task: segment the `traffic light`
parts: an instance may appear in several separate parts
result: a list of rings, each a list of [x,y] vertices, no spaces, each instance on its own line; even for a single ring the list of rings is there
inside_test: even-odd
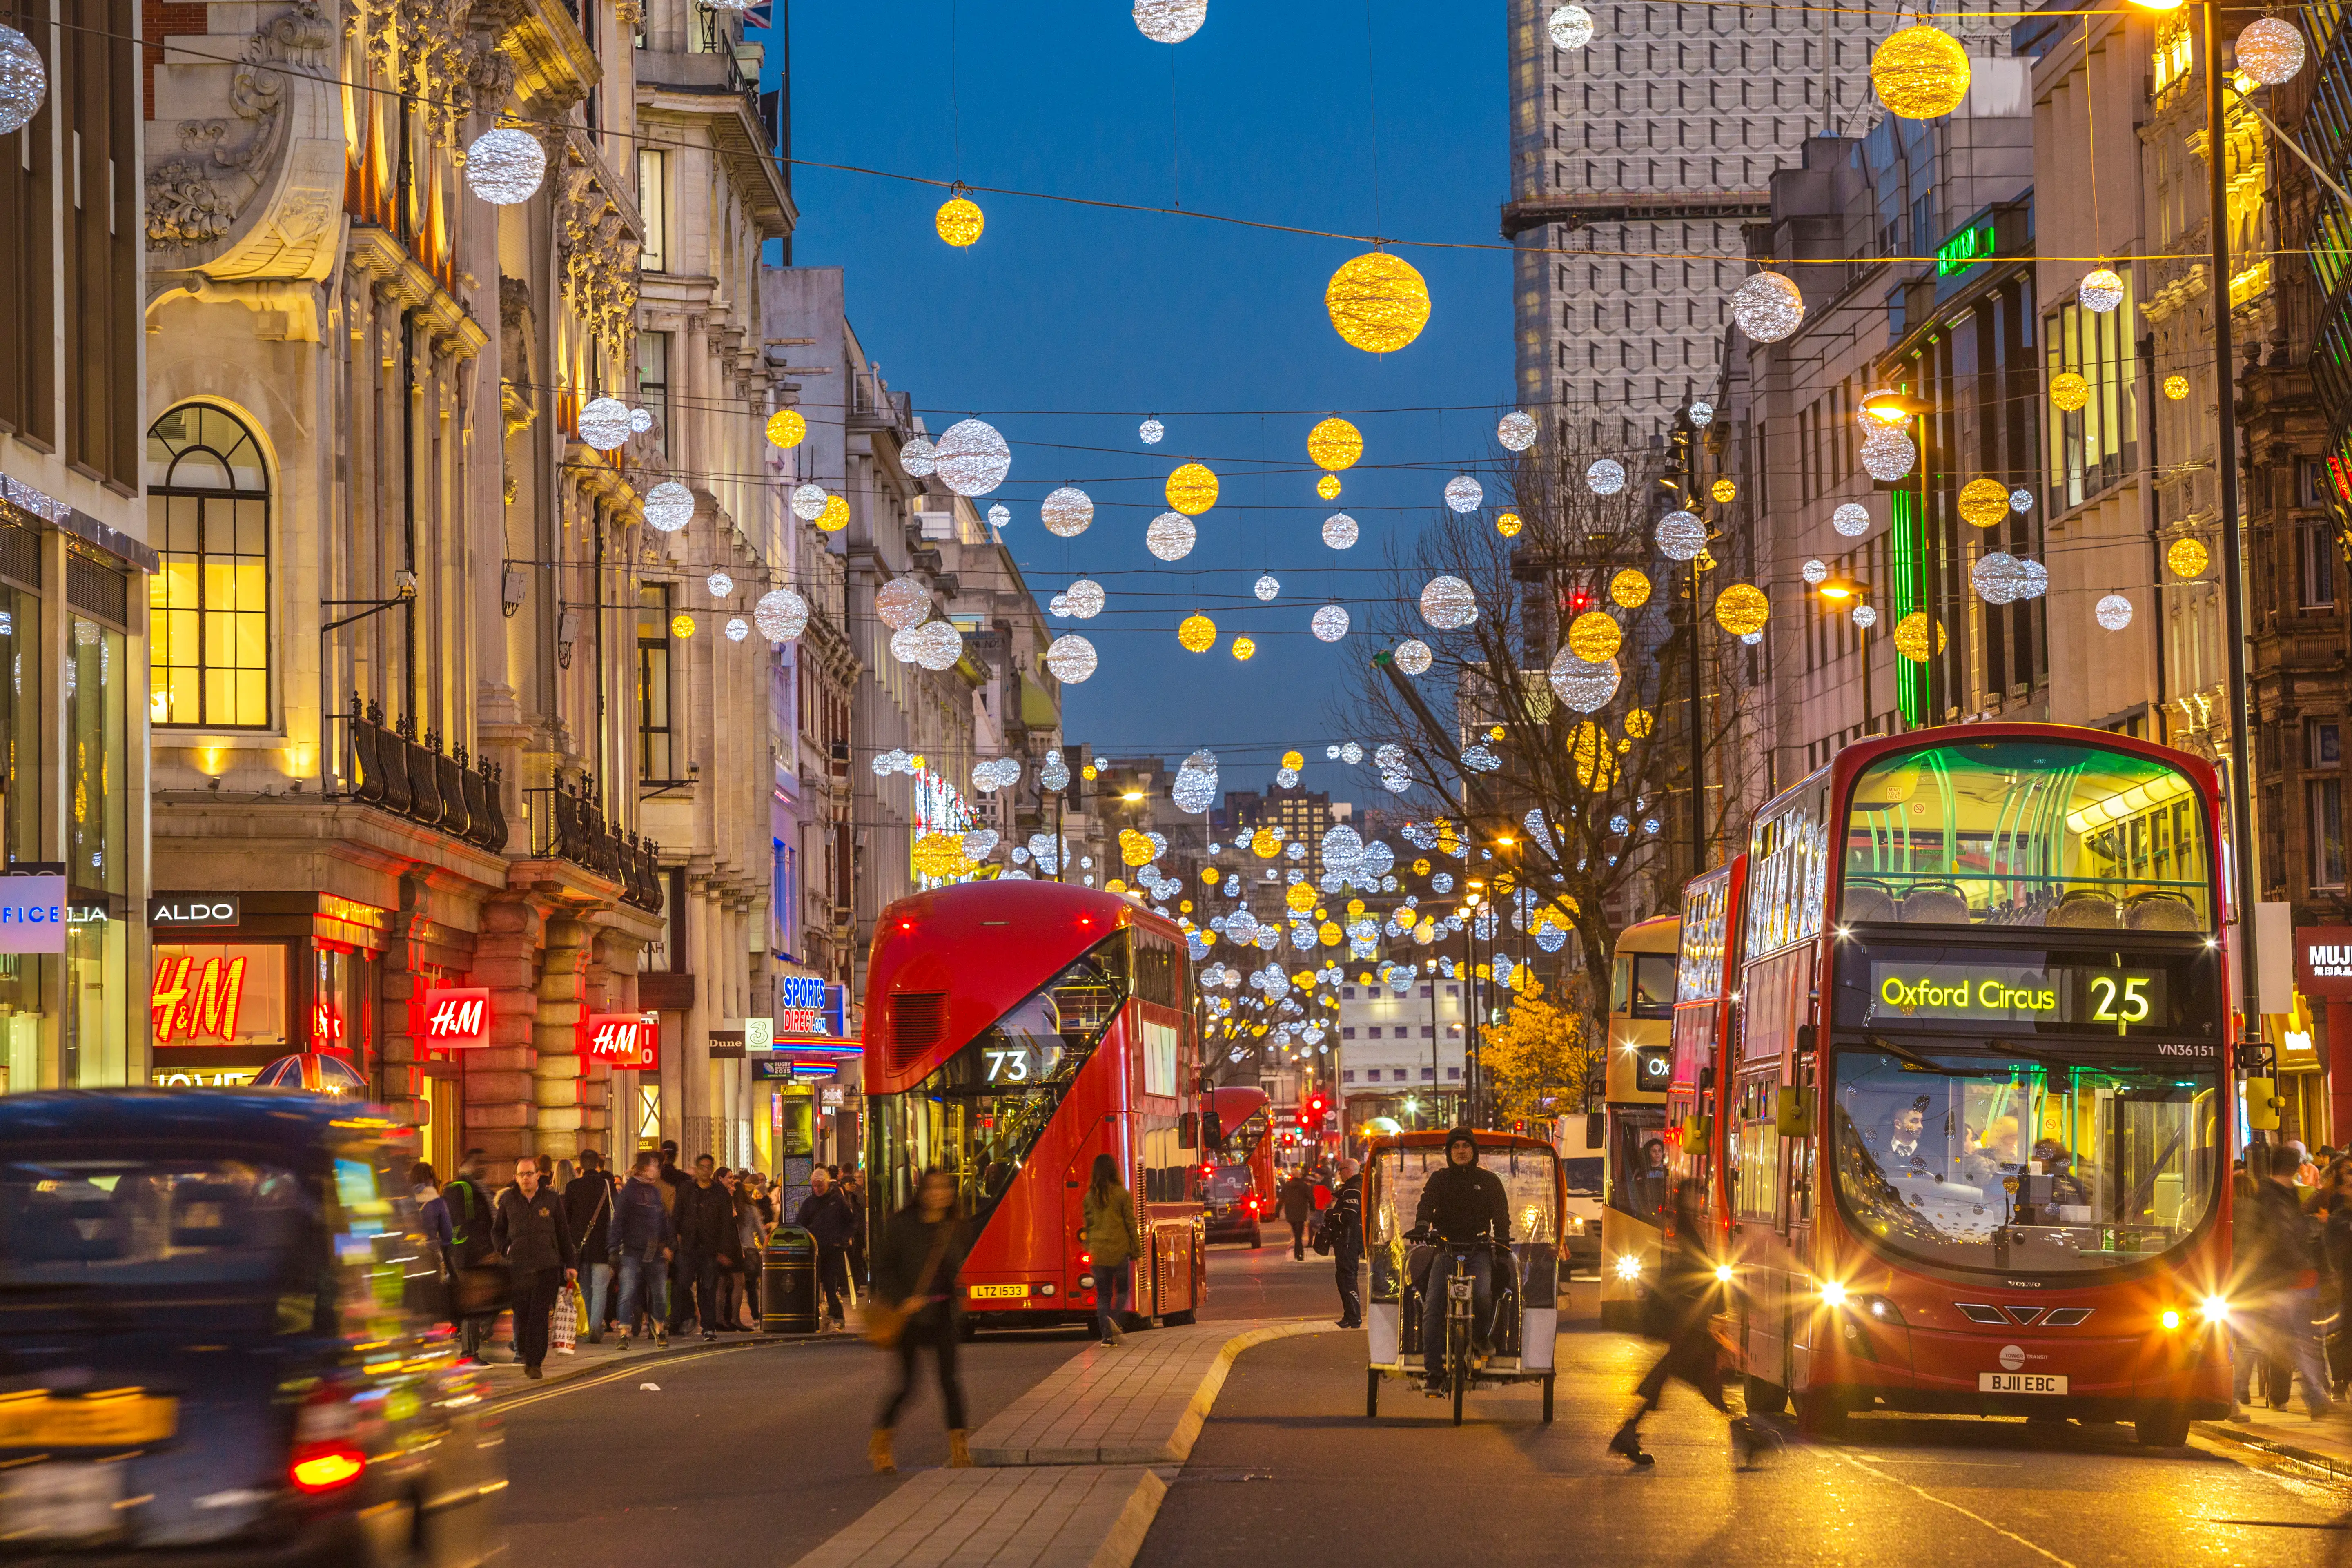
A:
[[[2280,1125],[2274,1079],[2250,1077],[2244,1083],[2244,1103],[2247,1127],[2253,1130],[2276,1131]]]
[[[1571,591],[1569,596],[1568,608],[1571,616],[1580,616],[1590,611],[1593,605],[1593,595],[1588,588],[1577,587]]]

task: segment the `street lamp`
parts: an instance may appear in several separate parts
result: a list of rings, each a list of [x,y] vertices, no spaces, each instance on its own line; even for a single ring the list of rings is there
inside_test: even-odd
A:
[[[2217,416],[2216,453],[2221,510],[2231,756],[2231,806],[2242,1016],[2246,1047],[2258,1057],[2262,1050],[2259,1015],[2252,997],[2253,977],[2258,974],[2256,908],[2259,891],[2251,843],[2250,769],[2242,523],[2239,498],[2227,195],[2228,168],[2222,74],[2219,65],[2218,0],[2205,0],[2202,47],[2207,122],[2207,153]],[[2161,13],[2178,8],[2184,0],[2134,0],[2145,9]]]
[[[1829,577],[1817,585],[1817,593],[1843,608],[1850,605],[1857,609],[1870,601],[1871,592],[1867,584],[1850,577]],[[1868,643],[1870,626],[1858,618],[1855,622],[1861,639],[1863,731],[1865,735],[1872,733],[1874,722],[1871,689],[1871,665]]]

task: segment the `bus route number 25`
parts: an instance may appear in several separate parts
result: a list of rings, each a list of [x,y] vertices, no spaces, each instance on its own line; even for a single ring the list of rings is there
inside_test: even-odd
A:
[[[2147,1022],[2151,1016],[2150,977],[2143,975],[2115,975],[2100,974],[2092,976],[2089,983],[2093,1004],[2092,1021],[2115,1025],[2120,1035],[2131,1026]]]

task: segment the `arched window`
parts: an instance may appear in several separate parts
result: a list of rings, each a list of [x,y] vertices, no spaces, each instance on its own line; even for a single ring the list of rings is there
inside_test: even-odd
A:
[[[152,723],[159,725],[263,728],[270,720],[269,495],[268,475],[258,446],[247,427],[226,411],[206,405],[186,405],[165,413],[150,429],[147,452],[151,535],[162,556],[161,570],[150,578]]]

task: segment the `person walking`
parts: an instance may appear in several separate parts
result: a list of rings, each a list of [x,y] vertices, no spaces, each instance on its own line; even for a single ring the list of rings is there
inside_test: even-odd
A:
[[[500,1193],[493,1219],[494,1247],[507,1260],[514,1280],[512,1302],[515,1352],[527,1377],[538,1379],[549,1347],[551,1319],[559,1288],[577,1281],[576,1258],[563,1199],[541,1184],[538,1162],[524,1157],[515,1163],[515,1185]]]
[[[811,1172],[810,1194],[801,1205],[793,1223],[810,1232],[818,1246],[818,1278],[825,1298],[827,1332],[845,1327],[844,1298],[848,1289],[848,1247],[856,1229],[856,1214],[845,1195],[834,1184],[825,1167],[817,1166]]]
[[[1103,1346],[1117,1345],[1123,1337],[1119,1319],[1131,1307],[1133,1264],[1143,1249],[1133,1194],[1118,1181],[1117,1163],[1109,1152],[1101,1152],[1093,1161],[1089,1183],[1082,1196],[1082,1244],[1090,1256],[1097,1298],[1097,1323]]]
[[[2255,1180],[2251,1212],[2238,1217],[2252,1232],[2252,1268],[2241,1296],[2246,1337],[2254,1353],[2272,1363],[2273,1379],[2290,1373],[2303,1381],[2305,1409],[2315,1419],[2332,1409],[2329,1386],[2319,1363],[2312,1318],[2322,1257],[2316,1226],[2305,1209],[2297,1182],[2302,1152],[2291,1145],[2256,1145],[2248,1149],[2249,1169]],[[2273,1405],[2284,1406],[2289,1390],[2274,1386],[2271,1392]]]
[[[771,1227],[764,1212],[766,1206],[757,1173],[742,1172],[736,1191],[735,1217],[741,1283],[742,1310],[749,1321],[740,1324],[750,1331],[759,1331],[761,1326],[761,1282],[762,1267],[761,1255]]]
[[[847,1250],[848,1273],[855,1289],[861,1292],[870,1289],[866,1241],[868,1226],[866,1195],[854,1168],[844,1176],[838,1187],[852,1212],[855,1223]]]
[[[1353,1329],[1362,1326],[1362,1308],[1358,1274],[1365,1254],[1362,1224],[1362,1180],[1358,1161],[1343,1156],[1337,1166],[1340,1180],[1329,1209],[1324,1214],[1325,1235],[1328,1237],[1340,1304],[1339,1329]]]
[[[664,1202],[659,1156],[647,1151],[639,1154],[629,1181],[624,1184],[614,1204],[611,1229],[611,1246],[618,1263],[618,1348],[625,1351],[630,1345],[642,1302],[656,1349],[667,1348],[668,1276],[675,1238],[669,1208]]]
[[[876,1301],[896,1304],[899,1326],[896,1341],[899,1381],[882,1406],[869,1441],[869,1457],[877,1473],[896,1473],[893,1441],[896,1420],[913,1390],[919,1351],[928,1344],[934,1352],[948,1431],[950,1468],[970,1468],[965,1403],[956,1363],[961,1324],[959,1277],[968,1246],[955,1208],[956,1184],[950,1173],[934,1166],[922,1174],[915,1201],[894,1215],[873,1258]]]
[[[1305,1255],[1307,1229],[1309,1215],[1313,1211],[1313,1183],[1306,1170],[1302,1168],[1294,1172],[1277,1191],[1277,1202],[1280,1213],[1292,1230],[1294,1260],[1303,1260]]]
[[[610,1246],[614,1182],[604,1168],[601,1152],[591,1148],[579,1155],[580,1173],[565,1185],[562,1195],[578,1268],[586,1277],[586,1316],[583,1326],[589,1343],[602,1343],[610,1287],[614,1272]]]
[[[1673,1194],[1674,1233],[1664,1262],[1656,1307],[1666,1348],[1635,1390],[1641,1403],[1611,1439],[1607,1448],[1641,1468],[1654,1465],[1654,1458],[1641,1447],[1638,1426],[1647,1414],[1656,1409],[1670,1381],[1685,1382],[1717,1411],[1730,1416],[1723,1393],[1718,1347],[1714,1338],[1712,1319],[1720,1306],[1715,1260],[1706,1251],[1696,1183],[1677,1184]],[[1780,1445],[1778,1436],[1744,1415],[1729,1418],[1730,1436],[1745,1464],[1759,1451]]]
[[[2326,1350],[2332,1395],[2341,1400],[2352,1387],[2352,1160],[2338,1156],[2327,1165],[2319,1186],[2319,1200],[2323,1212],[2321,1241],[2327,1279],[2333,1289],[2336,1308]]]
[[[707,1153],[695,1159],[693,1180],[677,1187],[674,1216],[677,1237],[677,1292],[673,1304],[673,1331],[681,1330],[689,1321],[688,1292],[691,1291],[691,1317],[700,1323],[705,1340],[716,1340],[720,1323],[716,1297],[720,1257],[734,1250],[734,1225],[730,1194],[717,1182],[714,1159]]]
[[[487,1155],[480,1147],[465,1151],[456,1177],[441,1191],[451,1231],[448,1252],[462,1359],[482,1365],[481,1347],[495,1328],[497,1310],[464,1312],[467,1296],[477,1293],[466,1279],[469,1272],[486,1268],[496,1257],[493,1201],[486,1184]]]
[[[430,1246],[441,1277],[446,1279],[453,1274],[450,1258],[453,1232],[446,1201],[441,1195],[432,1164],[420,1160],[413,1163],[410,1173],[413,1199],[417,1203],[419,1226]]]

